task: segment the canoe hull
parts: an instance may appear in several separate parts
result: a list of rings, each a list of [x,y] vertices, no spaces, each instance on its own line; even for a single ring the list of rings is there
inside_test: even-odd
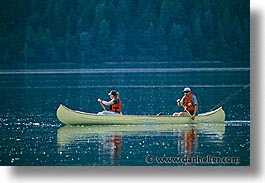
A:
[[[201,122],[208,123],[224,123],[225,115],[224,111],[221,107],[215,110],[208,113],[201,114],[196,117],[195,121],[188,117],[184,117],[162,116],[156,116],[134,115],[111,116],[103,116],[91,113],[88,113],[77,111],[72,110],[68,108],[61,104],[57,110],[57,117],[62,123],[70,125],[121,125],[119,124],[127,125],[131,125],[164,124],[189,124]]]

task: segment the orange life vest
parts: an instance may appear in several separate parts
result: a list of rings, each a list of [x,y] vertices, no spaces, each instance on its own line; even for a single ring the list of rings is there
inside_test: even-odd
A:
[[[184,99],[183,104],[185,108],[186,106],[186,108],[189,112],[193,112],[195,110],[195,106],[192,101],[192,97],[194,96],[191,92],[190,94],[187,98],[187,96],[184,96]]]
[[[119,113],[122,112],[122,103],[120,99],[121,98],[117,98],[118,102],[117,104],[110,105],[110,110],[111,112],[115,112]]]

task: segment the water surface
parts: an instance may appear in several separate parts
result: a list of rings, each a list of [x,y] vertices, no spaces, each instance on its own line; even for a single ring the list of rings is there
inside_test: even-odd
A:
[[[109,72],[105,69],[63,70],[54,69],[50,70],[14,70],[0,72],[0,130],[0,165],[109,165],[174,166],[202,166],[206,165],[219,166],[235,166],[250,165],[250,115],[249,69],[244,68],[200,69],[187,69],[183,71],[176,69],[149,69],[141,69],[119,70],[118,77],[116,72]],[[182,96],[182,89],[187,86],[191,87],[197,96],[200,104],[199,112],[206,112],[221,103],[226,113],[226,125],[215,125],[203,124],[199,126],[179,125],[160,126],[156,125],[136,126],[64,126],[56,118],[55,111],[61,103],[73,109],[89,112],[97,112],[103,110],[97,101],[98,97],[108,101],[108,92],[113,89],[117,89],[123,102],[124,114],[140,114],[153,115],[159,112],[171,115],[173,112],[183,110],[176,106],[176,99]],[[215,157],[239,158],[239,162],[213,162]],[[210,158],[211,162],[188,162],[188,158]],[[169,162],[165,162],[161,157],[171,158]],[[176,158],[185,158],[179,163]]]

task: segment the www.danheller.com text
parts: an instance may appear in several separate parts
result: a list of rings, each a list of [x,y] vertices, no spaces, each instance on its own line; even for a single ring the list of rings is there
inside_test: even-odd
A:
[[[231,164],[236,164],[240,162],[240,158],[238,157],[216,157],[209,155],[208,155],[205,157],[196,156],[194,157],[186,157],[188,156],[182,157],[155,157],[151,155],[147,155],[145,161],[149,164],[155,163],[162,164],[172,164],[191,163],[211,163],[213,164],[218,163]]]

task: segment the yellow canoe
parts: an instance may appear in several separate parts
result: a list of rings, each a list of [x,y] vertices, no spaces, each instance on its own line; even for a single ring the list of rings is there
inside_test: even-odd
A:
[[[126,125],[146,125],[151,124],[149,125],[160,124],[183,124],[206,123],[224,123],[225,117],[225,113],[222,107],[210,112],[200,114],[193,120],[189,117],[179,117],[167,116],[137,115],[108,116],[93,114],[95,113],[89,113],[73,110],[70,109],[61,104],[58,108],[56,114],[58,119],[63,123],[69,125]]]

